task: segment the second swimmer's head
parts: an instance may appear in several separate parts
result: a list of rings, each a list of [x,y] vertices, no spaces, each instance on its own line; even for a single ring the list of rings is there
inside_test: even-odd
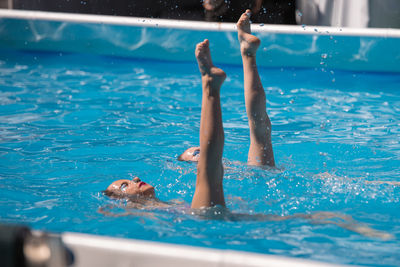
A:
[[[180,161],[198,162],[200,157],[200,147],[191,147],[185,151],[180,155],[179,155],[177,159]]]

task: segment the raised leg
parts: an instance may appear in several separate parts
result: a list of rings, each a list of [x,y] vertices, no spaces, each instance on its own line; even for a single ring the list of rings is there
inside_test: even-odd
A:
[[[259,75],[256,63],[256,52],[260,44],[260,40],[255,36],[251,34],[249,16],[250,18],[250,10],[246,10],[246,12],[242,14],[237,23],[238,37],[240,44],[243,65],[244,77],[244,88],[245,102],[250,131],[250,146],[248,156],[248,164],[262,166],[262,165],[275,166],[273,151],[271,140],[271,123],[266,110],[266,97]]]
[[[192,202],[192,208],[210,207],[217,205],[225,206],[225,203],[222,183],[223,177],[223,171],[222,158],[224,142],[224,134],[222,122],[220,99],[220,89],[226,77],[225,72],[213,65],[211,58],[208,39],[196,45],[195,53],[202,78],[202,104],[200,128],[200,147],[201,155],[198,162],[197,170],[196,187]]]

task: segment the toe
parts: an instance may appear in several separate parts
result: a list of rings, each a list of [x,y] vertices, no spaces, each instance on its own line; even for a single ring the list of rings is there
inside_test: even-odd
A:
[[[237,24],[240,25],[242,25],[246,23],[249,19],[249,14],[251,13],[243,13],[239,19]]]

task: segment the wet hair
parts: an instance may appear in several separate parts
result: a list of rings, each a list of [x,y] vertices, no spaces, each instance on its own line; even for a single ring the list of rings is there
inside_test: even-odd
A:
[[[135,194],[133,195],[124,193],[120,194],[112,190],[109,190],[107,189],[102,191],[102,193],[106,196],[115,199],[126,199],[131,201],[136,202],[141,199],[144,198],[148,198],[145,196],[140,195],[142,194]]]
[[[122,194],[118,194],[111,190],[105,189],[107,190],[103,190],[102,193],[106,196],[113,198],[122,198],[124,197],[120,195]]]

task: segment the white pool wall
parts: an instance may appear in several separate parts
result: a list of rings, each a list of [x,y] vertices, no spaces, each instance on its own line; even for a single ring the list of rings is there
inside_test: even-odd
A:
[[[291,266],[302,267],[329,267],[340,266],[320,262],[307,260],[296,258],[289,258],[277,256],[227,250],[221,250],[153,242],[124,239],[73,233],[63,233],[62,238],[63,242],[73,251],[75,259],[74,267],[86,267],[90,266],[103,267],[130,267],[134,266],[147,267],[161,266],[166,267],[228,267],[287,267]]]
[[[39,51],[50,51],[62,53],[85,53],[147,59],[183,61],[194,61],[194,49],[196,43],[206,38],[210,40],[214,64],[241,64],[241,60],[235,23],[216,23],[140,18],[74,14],[31,11],[0,10],[0,48]],[[400,29],[362,29],[307,26],[271,25],[252,24],[252,30],[261,40],[261,45],[257,55],[257,62],[260,67],[298,67],[380,72],[400,72]]]

